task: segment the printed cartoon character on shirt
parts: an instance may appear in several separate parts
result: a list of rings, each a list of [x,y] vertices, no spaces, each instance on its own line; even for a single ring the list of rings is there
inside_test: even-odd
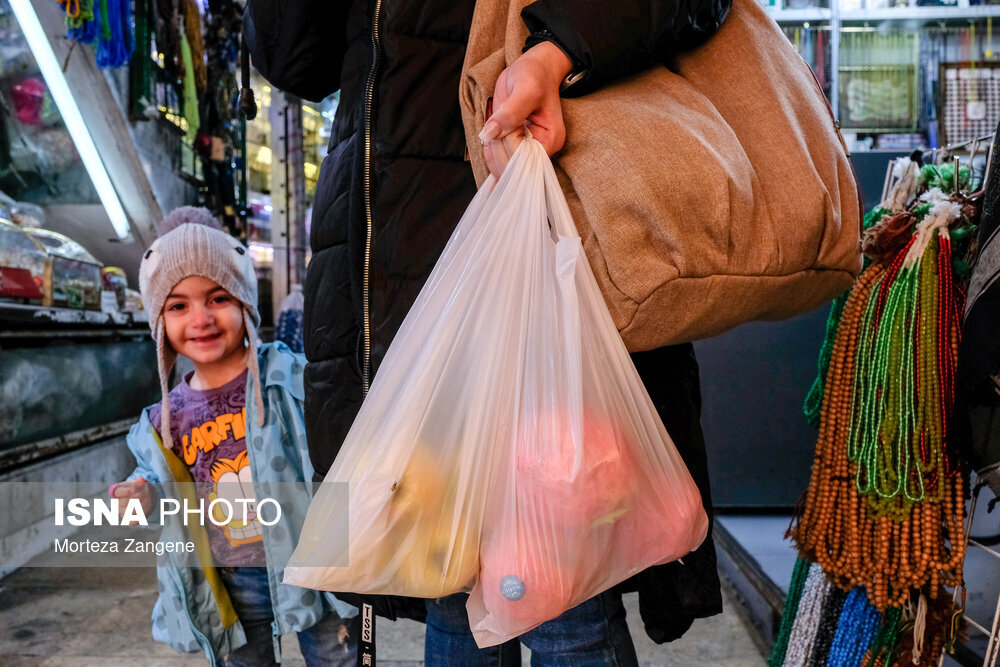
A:
[[[252,481],[252,475],[247,452],[243,450],[234,458],[220,458],[211,466],[211,473],[214,489],[209,495],[209,503],[212,507],[213,518],[219,523],[230,546],[234,547],[262,541],[262,529],[257,517],[256,499]],[[231,513],[224,503],[212,503],[217,499],[228,501]]]

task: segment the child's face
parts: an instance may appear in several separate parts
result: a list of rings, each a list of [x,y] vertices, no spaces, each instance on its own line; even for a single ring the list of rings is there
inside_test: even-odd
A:
[[[191,276],[178,283],[167,298],[163,310],[165,333],[170,344],[176,352],[192,360],[196,366],[231,361],[235,356],[244,354],[245,327],[242,306],[238,300],[213,281],[199,276]]]

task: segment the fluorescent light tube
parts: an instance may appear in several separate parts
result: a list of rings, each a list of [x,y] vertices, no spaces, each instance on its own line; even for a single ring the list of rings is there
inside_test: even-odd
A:
[[[74,98],[69,88],[64,75],[35,12],[29,0],[9,0],[11,6],[66,126],[102,203],[119,238],[126,239],[130,234],[130,224]]]

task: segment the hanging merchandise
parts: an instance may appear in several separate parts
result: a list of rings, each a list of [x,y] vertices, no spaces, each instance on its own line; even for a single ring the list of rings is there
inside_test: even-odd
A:
[[[808,575],[803,585],[796,613],[790,614],[789,617],[793,622],[788,638],[788,644],[786,661],[790,664],[802,665],[807,664],[816,641],[816,631],[826,598],[832,586],[820,567],[816,564],[809,565],[806,561],[798,559],[808,570]]]
[[[961,62],[945,62],[940,65],[940,82],[941,92],[939,126],[939,140],[943,143],[955,143],[968,140],[991,132],[1000,114],[1000,63],[965,59]],[[969,49],[970,56],[979,56]]]
[[[863,231],[867,230],[880,221],[888,214],[900,212],[915,195],[918,185],[919,163],[907,158],[901,158],[892,164],[887,175],[887,181],[891,181],[893,187],[884,194],[882,202],[864,216],[862,224]],[[835,298],[832,304],[826,326],[825,334],[818,361],[818,373],[805,399],[803,410],[808,422],[818,428],[820,424],[820,418],[827,373],[839,322],[850,291]],[[863,268],[870,266],[870,259],[866,256],[863,261]],[[883,234],[875,238],[886,238]]]
[[[184,178],[197,182],[199,201],[220,217],[228,232],[241,238],[246,237],[245,202],[238,199],[234,170],[238,169],[239,157],[235,154],[246,130],[236,115],[235,96],[237,89],[236,72],[242,23],[242,6],[233,0],[135,0],[136,33],[142,57],[134,59],[129,90],[131,119],[162,119],[183,130],[176,139],[174,162],[179,165]]]
[[[181,36],[181,22],[179,12],[175,0],[149,0],[152,4],[153,32],[158,56],[162,59],[159,64],[165,71],[170,81],[174,83],[182,81],[185,73],[182,55]]]
[[[919,33],[904,31],[883,33],[864,28],[844,29],[842,48],[838,65],[842,121],[843,127],[861,132],[891,132],[903,130],[916,131],[919,121]]]
[[[236,115],[235,96],[239,88],[236,75],[242,24],[242,10],[233,0],[212,0],[208,5],[205,21],[205,53],[207,61],[207,78],[214,83],[200,95],[200,132],[207,150],[199,151],[206,185],[206,205],[222,217],[225,225],[235,236],[246,237],[247,229],[244,213],[245,202],[237,201],[234,174],[237,148],[243,141],[244,125]]]
[[[802,556],[792,581],[799,599],[788,607],[770,665],[935,665],[942,652],[952,603],[942,586],[961,586],[966,543],[964,528],[965,473],[955,445],[956,374],[963,295],[959,282],[968,276],[966,256],[978,216],[979,195],[964,195],[960,189],[970,181],[969,169],[952,164],[919,166],[919,162],[903,158],[890,173],[892,185],[882,203],[866,216],[863,243],[867,265],[852,290],[831,309],[826,342],[820,364],[826,375],[810,394],[806,413],[820,404],[820,428],[811,480],[791,534]],[[828,600],[839,590],[847,596],[832,605],[818,602],[820,588]]]
[[[275,339],[285,343],[293,352],[302,353],[304,349],[303,324],[304,298],[302,284],[293,284],[291,293],[283,299],[279,309],[279,315],[275,333]]]
[[[205,62],[205,49],[200,12],[196,0],[181,0],[184,20],[184,34],[190,49],[195,85],[198,92],[203,94],[207,89],[207,72]]]
[[[824,43],[824,31],[821,29],[817,31],[816,42],[816,64],[815,71],[818,82],[826,95],[828,95],[828,86],[826,74],[826,55]]]
[[[297,548],[285,572],[285,583],[319,589],[436,598],[463,590],[471,592],[467,608],[473,633],[479,646],[495,645],[526,631],[651,566],[680,559],[705,540],[708,523],[697,488],[661,422],[619,336],[588,263],[552,164],[541,144],[530,137],[522,142],[497,183],[489,178],[472,201],[395,338],[339,454],[312,503]],[[330,529],[349,515],[349,536]]]
[[[102,22],[100,38],[98,42],[97,57],[97,65],[103,69],[120,67],[128,64],[134,51],[134,38],[131,14],[131,5],[129,0],[95,0],[101,5],[102,11],[101,16]]]
[[[183,115],[187,124],[186,137],[189,141],[194,141],[200,127],[200,121],[199,108],[191,48],[186,35],[182,34],[181,41],[182,60],[184,67],[183,90]]]
[[[95,13],[95,0],[59,0],[61,4],[65,5],[66,16],[67,38],[71,40],[91,45],[97,37],[100,24]]]
[[[120,67],[128,64],[134,51],[135,45],[131,12],[131,4],[129,0],[66,0],[65,5],[66,14],[67,38],[76,41],[89,44],[96,42],[97,48],[96,60],[99,67],[103,69]]]
[[[129,88],[129,120],[138,121],[156,118],[159,113],[153,91],[153,73],[155,65],[152,58],[145,55],[152,53],[152,42],[150,28],[152,18],[150,0],[134,0],[134,37],[139,57],[133,58],[129,72],[130,81]]]

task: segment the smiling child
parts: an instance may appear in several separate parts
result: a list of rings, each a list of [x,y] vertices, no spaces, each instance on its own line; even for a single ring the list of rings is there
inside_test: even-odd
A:
[[[281,343],[259,345],[256,272],[246,246],[225,233],[206,208],[183,207],[171,212],[159,227],[159,237],[145,253],[140,270],[140,287],[156,345],[162,402],[145,410],[127,437],[138,465],[127,481],[111,486],[110,494],[123,501],[138,499],[148,516],[157,498],[181,495],[177,482],[192,482],[209,515],[189,526],[190,517],[166,517],[161,538],[176,537],[195,540],[207,533],[208,550],[201,554],[202,567],[193,568],[168,553],[157,562],[160,594],[153,613],[153,637],[183,652],[204,651],[211,665],[273,665],[280,660],[280,635],[295,631],[307,665],[353,665],[357,655],[353,620],[357,610],[331,596],[280,583],[284,566],[299,534],[311,493],[312,470],[304,437],[302,376],[305,360]],[[270,497],[280,490],[281,522],[264,523],[257,515],[258,488],[266,488]],[[168,392],[168,376],[179,354],[191,360],[195,369]],[[218,508],[226,506],[236,509],[229,516]]]

